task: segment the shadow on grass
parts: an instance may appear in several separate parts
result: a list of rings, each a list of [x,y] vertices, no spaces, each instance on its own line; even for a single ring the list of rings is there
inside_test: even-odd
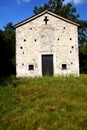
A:
[[[0,87],[8,87],[9,84],[12,84],[15,88],[17,80],[17,79],[15,75],[11,76],[0,76]]]

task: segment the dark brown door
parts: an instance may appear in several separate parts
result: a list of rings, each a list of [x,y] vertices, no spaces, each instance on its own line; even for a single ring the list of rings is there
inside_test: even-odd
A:
[[[42,55],[42,75],[51,75],[49,76],[53,75],[53,55]]]

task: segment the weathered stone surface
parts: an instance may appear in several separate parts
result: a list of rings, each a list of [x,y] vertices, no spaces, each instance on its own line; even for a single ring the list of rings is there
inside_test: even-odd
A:
[[[79,67],[78,48],[78,27],[75,25],[58,18],[55,17],[47,13],[45,13],[39,17],[24,24],[16,28],[16,67],[17,77],[21,77],[30,76],[34,77],[37,76],[42,76],[42,61],[41,56],[44,54],[53,54],[53,69],[54,75],[63,74],[74,74],[78,76],[79,76]],[[67,69],[62,70],[62,64],[67,64]],[[47,25],[45,25],[45,23],[44,19],[46,15],[49,20],[48,22],[47,20]],[[29,70],[29,65],[34,65],[34,70]]]

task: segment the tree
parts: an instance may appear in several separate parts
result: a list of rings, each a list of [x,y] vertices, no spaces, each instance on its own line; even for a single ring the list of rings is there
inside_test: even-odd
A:
[[[63,6],[56,11],[57,13],[58,14],[64,17],[74,21],[77,21],[78,17],[79,19],[79,14],[76,13],[76,8],[71,5],[73,4],[69,3],[68,4]]]
[[[79,38],[79,58],[80,68],[80,72],[83,73],[87,73],[87,21],[85,21],[79,20],[80,26],[78,31],[79,35],[78,40]]]
[[[79,49],[80,47],[80,51],[79,56],[80,58],[80,72],[83,73],[87,73],[87,44],[83,45],[80,45]]]
[[[12,23],[8,23],[4,28],[4,30],[2,31],[0,31],[0,62],[1,60],[0,65],[0,75],[7,75],[13,73],[15,73],[15,33],[13,28]]]
[[[13,27],[12,22],[8,23],[5,27],[4,25],[4,31],[9,32],[14,32],[14,28]]]
[[[87,44],[87,21],[78,20],[80,21],[78,21],[80,25],[78,32],[79,34],[78,40],[79,38],[79,45],[82,45]]]
[[[60,8],[61,8],[64,0],[50,0],[48,1],[49,9],[50,10],[54,12],[58,10]]]
[[[60,8],[61,8],[64,0],[49,0],[47,4],[46,2],[43,6],[39,7],[36,7],[36,5],[33,11],[35,15],[36,14],[37,14],[44,11],[44,10],[48,10],[54,12],[55,12]]]

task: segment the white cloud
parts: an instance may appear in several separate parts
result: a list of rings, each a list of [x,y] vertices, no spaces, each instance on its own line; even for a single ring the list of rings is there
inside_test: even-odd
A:
[[[85,0],[74,0],[75,5],[76,4],[85,3],[87,1]]]
[[[17,3],[20,4],[24,2],[28,3],[32,0],[17,0]]]
[[[74,2],[75,4],[79,4],[87,2],[87,0],[65,0],[64,3],[66,4],[67,3]]]

